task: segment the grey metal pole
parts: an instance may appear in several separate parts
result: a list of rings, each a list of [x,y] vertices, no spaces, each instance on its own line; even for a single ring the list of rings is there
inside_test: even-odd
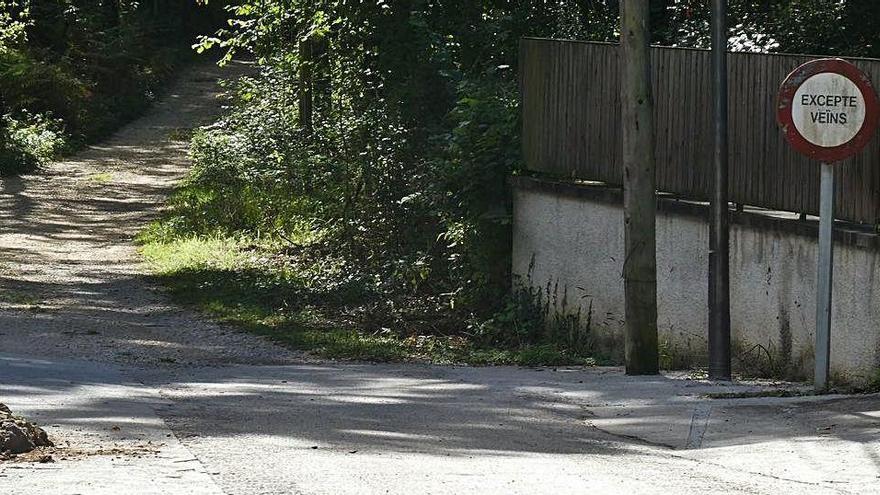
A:
[[[814,387],[818,390],[824,390],[828,385],[830,361],[831,311],[833,275],[833,233],[835,188],[834,183],[834,166],[829,163],[822,163],[821,168],[820,203],[819,248],[817,271],[817,300],[815,369]]]
[[[713,183],[711,199],[710,241],[709,258],[709,378],[717,380],[731,380],[730,341],[729,262],[728,155],[728,95],[727,72],[727,0],[712,0],[712,61],[714,122]]]

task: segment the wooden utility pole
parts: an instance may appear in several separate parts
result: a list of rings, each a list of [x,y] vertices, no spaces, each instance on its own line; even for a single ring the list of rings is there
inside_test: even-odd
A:
[[[624,259],[626,340],[625,345],[626,373],[632,375],[657,374],[659,369],[657,323],[656,280],[656,199],[655,170],[653,140],[653,97],[651,87],[649,4],[647,0],[620,1],[621,23],[622,91],[624,191],[625,253]]]

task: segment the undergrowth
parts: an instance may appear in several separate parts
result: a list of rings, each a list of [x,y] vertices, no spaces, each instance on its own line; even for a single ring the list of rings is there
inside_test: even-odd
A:
[[[477,365],[511,364],[528,366],[547,365],[589,365],[595,362],[587,353],[573,351],[552,343],[530,343],[528,336],[540,323],[512,313],[523,309],[513,310],[497,322],[483,322],[481,334],[464,332],[454,335],[409,333],[391,327],[394,320],[386,314],[378,314],[377,293],[366,277],[352,276],[351,268],[342,263],[331,267],[323,260],[310,262],[291,256],[277,239],[272,241],[214,236],[168,240],[160,222],[140,236],[142,254],[149,260],[157,280],[166,286],[178,301],[196,308],[219,321],[232,324],[296,349],[308,351],[325,358],[373,361],[416,361],[449,364],[462,363]],[[499,331],[499,324],[505,328],[520,326],[521,338],[511,340],[512,333]]]
[[[163,279],[180,298],[226,320],[326,356],[384,360],[417,359],[444,362],[543,364],[584,363],[591,361],[582,332],[573,330],[575,318],[548,316],[546,291],[511,291],[511,195],[506,179],[521,168],[519,95],[515,60],[522,35],[556,32],[578,16],[543,3],[530,10],[470,3],[467,23],[457,3],[339,2],[321,6],[299,0],[284,4],[246,1],[230,11],[235,20],[214,36],[203,37],[199,49],[251,50],[261,71],[233,85],[234,105],[217,122],[192,132],[193,171],[171,201],[168,214],[144,236],[144,250]],[[255,33],[247,26],[266,26]]]
[[[63,130],[63,122],[40,115],[32,115],[24,113],[15,119],[10,115],[0,116],[0,176],[11,175],[30,171],[53,160],[69,145]]]

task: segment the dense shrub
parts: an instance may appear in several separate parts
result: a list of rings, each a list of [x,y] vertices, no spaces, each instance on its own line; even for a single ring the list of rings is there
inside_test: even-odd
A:
[[[524,34],[584,35],[572,4],[551,5],[541,1],[528,2],[528,8],[460,2],[443,5],[409,1],[389,3],[321,2],[322,9],[308,2],[268,3],[246,2],[231,11],[243,28],[204,39],[203,49],[219,44],[234,48],[248,47],[259,56],[261,73],[237,84],[234,109],[218,122],[196,132],[192,145],[194,167],[191,176],[173,200],[173,213],[151,233],[154,239],[184,238],[192,235],[248,238],[277,248],[275,263],[328,267],[309,274],[325,283],[359,284],[358,298],[346,303],[366,331],[393,331],[403,336],[429,333],[462,334],[477,332],[475,325],[504,307],[510,287],[510,201],[506,178],[519,167],[519,120],[516,63],[518,40]],[[306,91],[312,94],[310,120],[301,111]]]
[[[8,115],[0,117],[0,175],[7,175],[27,171],[52,160],[61,152],[66,144],[62,131],[62,123],[57,120],[50,119],[40,115],[35,116],[24,114],[19,121]]]

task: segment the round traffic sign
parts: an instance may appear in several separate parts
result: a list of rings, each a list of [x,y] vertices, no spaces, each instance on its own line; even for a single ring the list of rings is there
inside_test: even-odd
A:
[[[814,159],[826,162],[840,161],[856,154],[864,148],[874,135],[880,115],[880,103],[868,76],[851,63],[836,58],[814,60],[801,65],[788,76],[781,86],[777,103],[777,119],[788,141],[799,152]]]

